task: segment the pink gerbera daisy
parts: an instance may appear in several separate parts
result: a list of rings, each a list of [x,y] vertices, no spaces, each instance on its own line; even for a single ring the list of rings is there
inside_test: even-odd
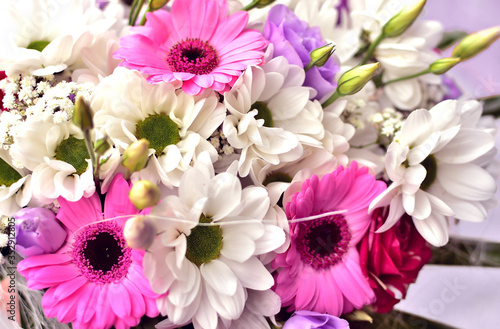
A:
[[[229,90],[243,70],[249,65],[258,65],[262,63],[264,54],[262,50],[267,44],[260,32],[244,28],[248,21],[248,13],[242,10],[228,17],[227,4],[221,5],[218,1],[210,0],[176,0],[172,6],[171,12],[160,10],[147,14],[147,24],[143,27],[135,27],[130,29],[134,34],[124,37],[120,41],[121,48],[114,53],[115,57],[124,60],[121,65],[131,69],[135,69],[149,75],[148,81],[152,83],[164,82],[181,82],[177,84],[188,94],[197,95],[209,88],[222,93]]]
[[[113,181],[106,196],[103,215],[98,193],[89,198],[83,198],[76,202],[69,202],[62,198],[58,200],[61,207],[56,217],[67,227],[70,234],[64,246],[55,253],[30,257],[18,263],[18,270],[27,280],[28,287],[32,289],[48,289],[43,297],[42,304],[47,317],[57,317],[60,322],[65,323],[72,322],[74,329],[101,329],[115,327],[116,329],[129,328],[138,324],[143,314],[153,318],[159,314],[156,304],[156,297],[143,273],[142,264],[144,253],[127,247],[123,234],[124,219],[107,221],[101,220],[126,215],[131,215],[139,213],[128,198],[129,184],[118,174]]]
[[[290,248],[283,254],[278,255],[274,262],[274,267],[279,268],[274,291],[281,297],[283,306],[289,306],[288,310],[307,310],[339,316],[373,302],[375,296],[361,270],[358,252],[356,246],[368,229],[371,219],[367,210],[371,201],[385,189],[385,183],[375,180],[366,168],[358,169],[358,164],[354,163],[346,169],[340,167],[332,173],[323,176],[321,180],[315,175],[303,182],[301,191],[294,194],[291,201],[286,204],[286,214],[289,219],[298,219],[340,210],[347,210],[346,214],[328,215],[309,221],[299,221],[290,223]]]

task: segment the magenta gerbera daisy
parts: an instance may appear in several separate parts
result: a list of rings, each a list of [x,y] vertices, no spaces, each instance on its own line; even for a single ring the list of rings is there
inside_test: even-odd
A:
[[[290,222],[290,248],[284,253],[278,255],[273,264],[279,270],[276,278],[275,291],[281,297],[283,306],[288,306],[288,310],[307,310],[339,316],[373,302],[375,296],[361,270],[358,252],[356,246],[368,229],[371,219],[367,210],[371,201],[385,189],[385,183],[375,180],[374,176],[368,173],[367,168],[358,169],[357,163],[353,163],[349,168],[340,167],[320,179],[315,175],[303,182],[301,191],[293,195],[290,202],[286,203],[286,213],[289,220],[324,214],[318,220]],[[341,210],[347,210],[344,214],[329,215],[324,213]]]
[[[132,34],[120,39],[121,48],[114,53],[115,58],[124,60],[120,65],[137,70],[149,75],[148,82],[157,83],[162,81],[171,82],[182,87],[185,92],[192,95],[198,95],[208,88],[222,93],[229,90],[243,70],[249,65],[258,65],[262,63],[264,54],[262,50],[267,44],[260,32],[245,28],[248,21],[248,14],[244,10],[228,16],[227,4],[212,0],[176,0],[173,4],[170,12],[161,10],[147,14],[147,21],[144,27],[131,27]]]
[[[153,318],[159,314],[156,304],[156,297],[143,273],[142,264],[144,252],[128,248],[123,235],[123,226],[125,219],[102,221],[120,216],[139,214],[139,212],[128,199],[129,184],[119,174],[113,180],[106,196],[103,214],[99,195],[95,194],[89,198],[83,198],[76,202],[69,202],[62,198],[58,200],[61,207],[56,217],[67,227],[70,234],[64,246],[55,253],[30,257],[18,263],[18,270],[27,280],[28,287],[32,289],[47,289],[41,303],[47,317],[57,317],[61,323],[72,323],[74,329],[105,329],[113,326],[117,329],[129,328],[138,324],[143,314]]]

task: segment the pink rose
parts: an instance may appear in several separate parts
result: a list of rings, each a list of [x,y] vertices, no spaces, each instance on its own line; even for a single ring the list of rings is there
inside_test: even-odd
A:
[[[422,267],[431,260],[432,252],[430,246],[421,236],[416,229],[410,216],[404,214],[399,222],[386,232],[380,233],[374,233],[385,222],[388,212],[388,208],[377,208],[372,215],[373,220],[368,232],[358,246],[360,254],[361,268],[375,293],[377,300],[371,305],[377,313],[385,313],[391,311],[394,305],[404,298],[409,284],[413,283]]]

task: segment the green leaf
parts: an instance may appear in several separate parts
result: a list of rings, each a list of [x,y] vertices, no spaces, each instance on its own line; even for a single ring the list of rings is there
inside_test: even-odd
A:
[[[457,31],[446,32],[444,33],[442,38],[440,42],[437,47],[438,49],[443,50],[449,47],[469,34],[467,32],[461,31],[455,30]]]
[[[500,95],[496,95],[498,96],[493,96],[479,99],[483,101],[483,115],[492,115],[497,118],[500,117]]]

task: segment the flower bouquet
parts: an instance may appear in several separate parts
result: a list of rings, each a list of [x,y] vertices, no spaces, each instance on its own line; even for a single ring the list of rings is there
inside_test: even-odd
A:
[[[355,328],[388,317],[434,252],[449,242],[448,226],[457,220],[481,222],[496,204],[495,196],[498,167],[494,137],[496,126],[491,116],[484,116],[484,102],[463,96],[446,72],[489,47],[500,35],[498,26],[471,34],[444,33],[440,22],[421,19],[425,1],[303,0],[143,0],[125,1],[57,0],[9,1],[0,1],[2,33],[0,56],[2,111],[0,117],[0,208],[1,220],[3,328],[194,328],[198,329],[241,328]],[[454,47],[450,57],[442,55],[446,47]]]

